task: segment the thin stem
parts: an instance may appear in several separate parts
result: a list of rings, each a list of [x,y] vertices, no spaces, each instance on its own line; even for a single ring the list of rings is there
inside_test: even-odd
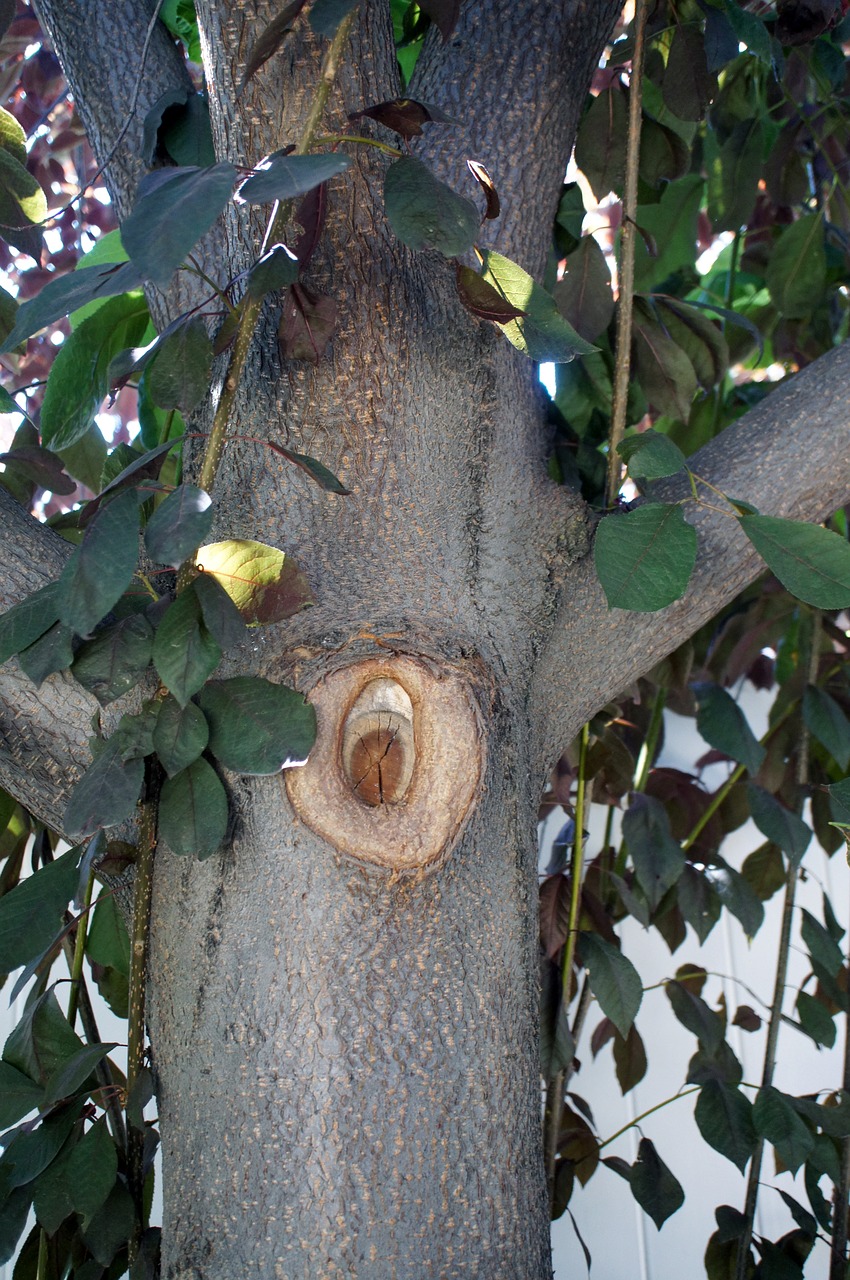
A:
[[[48,1238],[45,1230],[41,1229],[39,1235],[39,1245],[37,1263],[36,1280],[47,1280],[48,1256]]]
[[[620,250],[615,369],[612,402],[612,415],[608,446],[608,462],[606,492],[607,506],[613,507],[620,489],[621,463],[617,448],[625,432],[629,381],[634,285],[634,264],[641,115],[642,81],[648,0],[636,0],[634,24],[635,41],[629,90],[629,120]]]
[[[678,1093],[649,1108],[622,1127],[609,1137],[599,1144],[599,1151],[610,1144],[654,1113],[676,1101],[699,1091],[700,1086],[694,1086],[693,1088],[685,1089]]]
[[[789,857],[786,875],[784,904],[777,958],[773,998],[770,1011],[761,1085],[762,1090],[772,1086],[776,1063],[778,1041],[787,976],[798,871],[798,865]],[[764,1138],[760,1136],[757,1140],[750,1162],[744,1211],[745,1221],[744,1230],[739,1241],[736,1269],[736,1280],[746,1280],[748,1269],[764,1148]],[[800,715],[799,744],[796,765],[796,780],[798,788],[798,808],[802,808],[802,804],[809,771],[809,733],[803,716]],[[809,617],[809,626],[805,628],[808,651],[804,656],[801,652],[801,661],[807,661],[809,684],[816,681],[819,656],[820,614],[814,610]]]
[[[120,1151],[127,1152],[127,1139],[122,1109],[119,1102],[117,1086],[113,1078],[108,1058],[104,1057],[95,1066],[94,1073],[104,1097],[104,1105],[114,1140]],[[77,988],[78,1010],[86,1041],[90,1045],[103,1043],[99,1030],[85,979],[81,973]],[[62,940],[62,948],[69,970],[73,970],[74,954],[68,935]],[[70,921],[70,914],[66,912],[66,923]]]
[[[74,951],[71,966],[71,987],[68,1006],[67,1019],[72,1029],[75,1025],[79,999],[79,994],[83,973],[83,967],[89,912],[92,901],[95,878],[91,871],[87,882],[83,908],[77,921]]]
[[[644,791],[663,725],[663,718],[666,701],[666,690],[663,686],[658,688],[653,706],[649,725],[639,753],[635,771],[634,789],[637,793]]]
[[[148,940],[153,878],[153,868],[157,837],[157,779],[153,780],[152,792],[140,807],[138,855],[136,868],[129,991],[127,1090],[129,1097],[144,1064],[145,1008],[148,962]],[[134,1230],[130,1242],[130,1261],[132,1265],[137,1255],[143,1227],[144,1147],[144,1132],[130,1122],[128,1134],[128,1181],[135,1208]]]
[[[588,978],[586,973],[582,983],[578,1004],[571,1029],[573,1044],[578,1045],[582,1032],[587,1013],[589,1009],[592,995]],[[561,1097],[565,1097],[566,1089],[574,1070],[573,1059],[564,1068],[563,1077],[564,1075]]]
[[[204,271],[193,254],[189,254],[187,260],[191,266],[180,268],[196,276],[209,286],[213,292],[224,304],[229,312],[233,313],[236,309],[224,290]]]
[[[315,138],[315,145],[335,145],[342,142],[366,145],[399,158],[404,155],[403,151],[389,144],[367,136],[347,134],[332,134],[330,135],[322,135]]]
[[[829,1280],[846,1280],[847,1270],[848,1208],[850,1194],[850,1135],[841,1139],[840,1172],[839,1184],[835,1186],[833,1194],[833,1225],[831,1245]],[[845,1034],[842,1089],[846,1094],[850,1092],[850,1014],[845,1021]]]

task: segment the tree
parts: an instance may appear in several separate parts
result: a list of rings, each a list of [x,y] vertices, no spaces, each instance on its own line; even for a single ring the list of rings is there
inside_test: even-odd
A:
[[[553,319],[527,280],[542,281],[570,149],[595,69],[620,13],[617,1],[421,5],[432,21],[408,88],[431,122],[421,139],[400,89],[389,7],[379,4],[220,4],[196,3],[217,168],[178,198],[163,133],[168,108],[197,102],[182,54],[149,3],[95,6],[82,0],[40,0],[40,11],[124,229],[136,218],[132,266],[144,261],[148,306],[160,333],[231,281],[227,315],[245,292],[234,349],[220,336],[210,392],[190,421],[206,437],[223,423],[228,439],[218,458],[186,436],[183,469],[215,498],[214,536],[282,547],[306,575],[313,604],[240,643],[215,678],[261,677],[309,696],[319,733],[306,767],[264,777],[250,715],[279,749],[268,719],[308,723],[290,704],[235,699],[242,719],[199,695],[225,765],[230,818],[220,852],[199,861],[157,847],[150,921],[149,1014],[165,1167],[164,1275],[548,1275],[548,1219],[539,1119],[536,813],[547,772],[590,717],[715,616],[765,569],[744,524],[702,502],[689,512],[701,549],[682,598],[650,613],[609,608],[590,555],[590,513],[580,494],[547,474],[547,414],[532,362],[505,340],[495,319],[538,359],[588,351],[580,336]],[[689,463],[702,481],[774,518],[821,522],[844,502],[850,471],[843,397],[850,372],[846,348],[837,346],[710,440]],[[63,675],[34,686],[13,662],[2,666],[2,785],[53,831],[65,831],[73,786],[87,769],[93,700]],[[57,578],[73,553],[67,542],[31,519],[0,489],[3,530],[2,599],[8,607]],[[175,226],[208,229],[202,206],[274,152],[272,170],[285,211],[267,237],[248,186],[195,249],[196,273],[173,273],[166,241]],[[311,213],[299,206],[301,281],[285,252],[260,254],[292,231],[292,165],[304,152],[331,157]],[[771,38],[763,22],[737,5],[704,6],[745,43]],[[213,625],[191,572],[180,573],[194,638]],[[217,805],[221,786],[197,778],[193,839]],[[384,146],[351,145],[344,179],[334,149],[358,112],[357,128]],[[653,494],[671,506],[691,492],[678,464]],[[387,123],[413,144],[387,183]],[[454,265],[477,241],[489,291]],[[479,226],[465,159],[486,164],[476,175],[490,214]],[[141,705],[131,694],[102,713],[108,731]],[[189,325],[183,325],[182,372],[194,369]],[[145,148],[160,179],[139,189]],[[652,316],[637,317],[638,340],[652,346]],[[370,120],[363,109],[390,102],[398,115]],[[206,506],[191,496],[185,519],[205,519]],[[151,811],[143,806],[139,842],[144,855]],[[806,575],[816,571],[820,550],[801,554]],[[781,578],[783,559],[759,545]],[[109,577],[106,550],[93,577]]]

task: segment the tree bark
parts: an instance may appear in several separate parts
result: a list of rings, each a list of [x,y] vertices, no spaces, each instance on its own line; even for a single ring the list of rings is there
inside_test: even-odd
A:
[[[436,254],[411,255],[394,240],[379,209],[385,158],[368,152],[331,191],[327,234],[310,270],[310,285],[335,296],[341,317],[329,356],[316,367],[278,363],[273,313],[263,323],[232,421],[232,434],[278,439],[322,460],[352,489],[350,498],[328,496],[255,442],[231,438],[216,488],[217,534],[274,542],[299,559],[317,594],[316,608],[253,637],[233,666],[291,682],[310,696],[363,664],[409,661],[463,690],[481,731],[480,781],[442,856],[413,874],[377,867],[313,828],[280,779],[229,779],[235,818],[226,853],[197,864],[158,850],[152,915],[151,1022],[164,1148],[164,1272],[170,1280],[229,1280],[236,1276],[382,1279],[431,1276],[531,1280],[549,1275],[548,1218],[541,1154],[537,1035],[536,815],[542,772],[586,715],[668,652],[758,571],[757,561],[726,527],[706,521],[707,545],[693,591],[660,618],[607,613],[588,564],[589,526],[582,503],[546,480],[542,399],[533,372],[495,330],[473,321],[457,300],[453,266]],[[493,234],[500,248],[540,274],[577,115],[619,3],[495,1],[462,6],[458,29],[447,45],[430,36],[415,90],[463,122],[455,132],[433,126],[422,151],[457,186],[468,154],[492,168],[506,212]],[[317,69],[321,42],[303,30],[236,96],[248,49],[278,6],[262,0],[199,1],[214,130],[220,156],[244,165],[297,138]],[[726,436],[694,466],[769,512],[817,518],[841,500],[849,471],[845,433],[826,390],[811,416],[823,434],[794,453],[782,433],[789,402],[775,397],[739,424],[727,465]],[[387,8],[365,0],[328,118],[328,132],[345,125],[346,113],[398,91]],[[68,9],[105,22],[103,5],[43,0],[40,7],[91,119],[108,69],[113,104],[128,96],[127,60],[99,65],[89,35],[58,19]],[[50,764],[26,793],[12,759],[32,760],[28,724],[9,714],[21,686],[12,663],[0,670],[2,779],[40,813],[56,818],[67,783]],[[39,714],[59,716],[52,747],[37,742],[35,755],[79,767],[88,709],[73,703],[62,678],[50,677],[38,694]],[[243,206],[227,220],[227,276],[251,262],[262,229]],[[848,384],[844,352],[823,363],[827,388]],[[16,546],[5,539],[2,572],[14,599]],[[137,169],[128,161],[109,175],[125,199]],[[819,384],[815,372],[799,385],[806,404]],[[43,533],[32,537],[60,560],[55,540]],[[716,582],[719,557],[731,572],[728,586]]]

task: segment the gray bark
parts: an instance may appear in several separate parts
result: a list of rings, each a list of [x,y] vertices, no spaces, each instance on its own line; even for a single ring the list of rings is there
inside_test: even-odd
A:
[[[308,690],[330,670],[393,651],[422,657],[467,681],[484,724],[487,764],[478,805],[450,857],[433,873],[400,879],[341,855],[297,818],[280,779],[232,780],[234,827],[227,851],[201,865],[157,854],[152,933],[152,1026],[165,1158],[165,1275],[174,1280],[231,1280],[234,1276],[397,1278],[481,1276],[525,1280],[549,1275],[548,1226],[539,1133],[535,820],[542,773],[588,713],[666,654],[759,571],[756,557],[736,543],[734,527],[705,522],[708,540],[693,588],[681,604],[650,618],[606,612],[587,560],[588,519],[579,501],[546,480],[541,400],[532,371],[495,331],[472,320],[456,300],[452,266],[433,253],[414,257],[396,244],[379,211],[384,157],[359,154],[352,178],[333,184],[327,237],[311,269],[311,283],[337,298],[341,321],[329,355],[317,368],[278,365],[272,314],[260,333],[234,417],[233,432],[282,440],[326,462],[352,490],[350,498],[329,497],[257,444],[232,439],[217,486],[219,532],[276,543],[299,559],[317,594],[317,607],[259,635],[239,665]],[[468,153],[492,168],[506,211],[494,235],[500,248],[538,273],[583,93],[619,2],[466,3],[449,45],[430,39],[416,90],[463,122],[457,131],[431,129],[424,151],[457,184]],[[847,430],[830,401],[850,371],[844,351],[819,365],[793,392],[771,398],[695,462],[698,471],[770,512],[817,518],[839,503],[848,480]],[[262,0],[200,1],[214,127],[221,156],[244,164],[297,137],[321,50],[313,36],[296,34],[237,101],[234,94],[249,47],[276,7]],[[328,129],[341,128],[347,111],[396,91],[386,10],[366,2],[330,109]],[[114,103],[127,94],[127,61],[98,63],[95,42],[70,32],[59,50],[92,117],[105,79]],[[39,715],[56,717],[49,757],[78,770],[87,712],[54,676],[38,692]],[[0,777],[21,795],[20,762],[46,757],[20,716],[14,663],[0,670],[4,708]],[[230,272],[249,262],[261,228],[237,209],[226,226]],[[56,821],[66,784],[51,764],[26,794],[35,811]],[[7,597],[17,596],[15,539],[2,552]],[[42,0],[41,9],[56,30],[68,0]],[[787,422],[805,403],[810,421],[789,444]],[[95,27],[105,9],[77,1]],[[61,560],[51,534],[29,534]]]

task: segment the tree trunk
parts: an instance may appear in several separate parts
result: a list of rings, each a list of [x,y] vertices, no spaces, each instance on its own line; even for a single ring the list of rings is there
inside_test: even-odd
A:
[[[310,270],[310,286],[335,296],[340,319],[329,355],[317,366],[279,364],[272,307],[255,344],[216,488],[217,536],[255,537],[291,552],[308,575],[318,604],[287,624],[258,632],[230,667],[293,683],[319,706],[320,734],[337,744],[363,690],[378,680],[400,686],[411,699],[405,801],[370,815],[331,745],[334,791],[319,758],[296,780],[230,778],[234,828],[225,854],[197,864],[157,850],[152,926],[151,1029],[163,1137],[165,1218],[163,1274],[171,1280],[470,1277],[528,1280],[549,1276],[548,1211],[542,1166],[537,1031],[536,810],[545,770],[582,718],[698,626],[710,559],[667,636],[654,621],[606,614],[586,566],[588,519],[578,499],[547,481],[542,403],[534,372],[494,329],[472,320],[457,300],[453,266],[437,254],[412,255],[395,241],[380,211],[385,158],[369,151],[331,188],[328,230]],[[411,92],[462,121],[454,130],[434,125],[418,152],[460,187],[467,155],[488,164],[507,212],[485,236],[540,277],[572,135],[592,71],[619,9],[618,0],[497,0],[466,5],[448,44],[432,32]],[[198,0],[218,152],[244,165],[295,139],[310,103],[323,44],[298,32],[238,97],[236,91],[249,49],[278,6],[263,0]],[[40,7],[88,119],[97,116],[103,76],[111,76],[110,103],[123,101],[144,25],[137,22],[120,62],[82,56],[83,32],[108,21],[110,7],[92,0],[42,0]],[[343,128],[347,112],[398,93],[389,14],[379,0],[364,0],[327,118],[328,133]],[[326,495],[260,445],[237,436],[277,439],[323,461],[352,489],[349,498]],[[85,707],[69,707],[60,677],[49,680],[36,699],[41,717],[62,706],[65,760],[78,766]],[[253,260],[260,230],[242,207],[227,224],[224,280]],[[31,807],[56,818],[64,781],[43,776]],[[7,716],[5,762],[30,750],[20,726]],[[752,552],[736,549],[736,590],[759,570]],[[124,209],[136,170],[128,161],[113,178]],[[151,51],[150,76],[165,75],[172,51]],[[806,514],[824,516],[830,497],[821,495]],[[609,659],[628,636],[628,661]],[[835,485],[848,483],[845,448]],[[826,470],[809,451],[804,467]],[[605,653],[592,650],[604,627]]]

